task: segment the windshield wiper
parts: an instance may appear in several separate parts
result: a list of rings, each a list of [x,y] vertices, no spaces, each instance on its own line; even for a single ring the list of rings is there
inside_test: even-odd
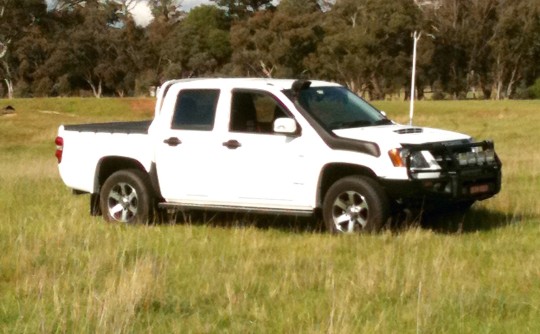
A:
[[[374,123],[376,125],[390,125],[394,123],[389,119],[385,118],[384,118],[379,120]]]
[[[373,125],[374,124],[370,121],[362,120],[353,120],[355,121],[337,122],[330,124],[330,128],[333,129],[353,128]]]
[[[355,128],[356,127],[374,126],[381,125],[389,125],[394,123],[390,120],[386,118],[375,121],[359,120],[340,122],[336,122],[329,125],[333,129]]]

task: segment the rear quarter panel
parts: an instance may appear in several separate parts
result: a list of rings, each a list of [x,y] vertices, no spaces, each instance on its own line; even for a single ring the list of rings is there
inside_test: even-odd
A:
[[[59,136],[64,139],[64,143],[62,161],[59,165],[59,169],[60,175],[65,184],[69,187],[76,190],[92,193],[98,188],[96,184],[96,170],[101,160],[111,156],[128,158],[136,160],[149,172],[152,159],[152,153],[151,144],[148,135],[144,134],[135,134],[113,133],[90,132],[66,131],[62,125],[59,129]]]

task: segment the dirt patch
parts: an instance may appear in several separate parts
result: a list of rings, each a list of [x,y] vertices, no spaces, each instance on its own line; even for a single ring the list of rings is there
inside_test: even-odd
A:
[[[140,99],[136,99],[130,102],[130,107],[132,111],[136,114],[147,115],[149,116],[153,115],[154,111],[155,103],[155,99],[147,98],[142,98]]]

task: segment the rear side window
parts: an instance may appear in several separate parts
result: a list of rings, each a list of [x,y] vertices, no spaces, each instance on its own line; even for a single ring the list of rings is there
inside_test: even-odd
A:
[[[219,90],[209,89],[197,89],[193,90],[182,90],[177,97],[174,114],[172,121],[171,128],[176,129],[197,130],[208,131],[212,130],[214,125],[215,115],[217,103],[219,96]]]

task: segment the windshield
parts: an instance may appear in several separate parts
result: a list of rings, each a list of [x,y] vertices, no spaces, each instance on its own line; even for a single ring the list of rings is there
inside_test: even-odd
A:
[[[300,90],[297,102],[327,130],[331,130],[360,127],[388,124],[392,123],[379,111],[361,98],[344,87],[338,86],[339,87],[332,86],[328,87],[311,87]],[[286,90],[286,94],[290,97],[294,92]]]

